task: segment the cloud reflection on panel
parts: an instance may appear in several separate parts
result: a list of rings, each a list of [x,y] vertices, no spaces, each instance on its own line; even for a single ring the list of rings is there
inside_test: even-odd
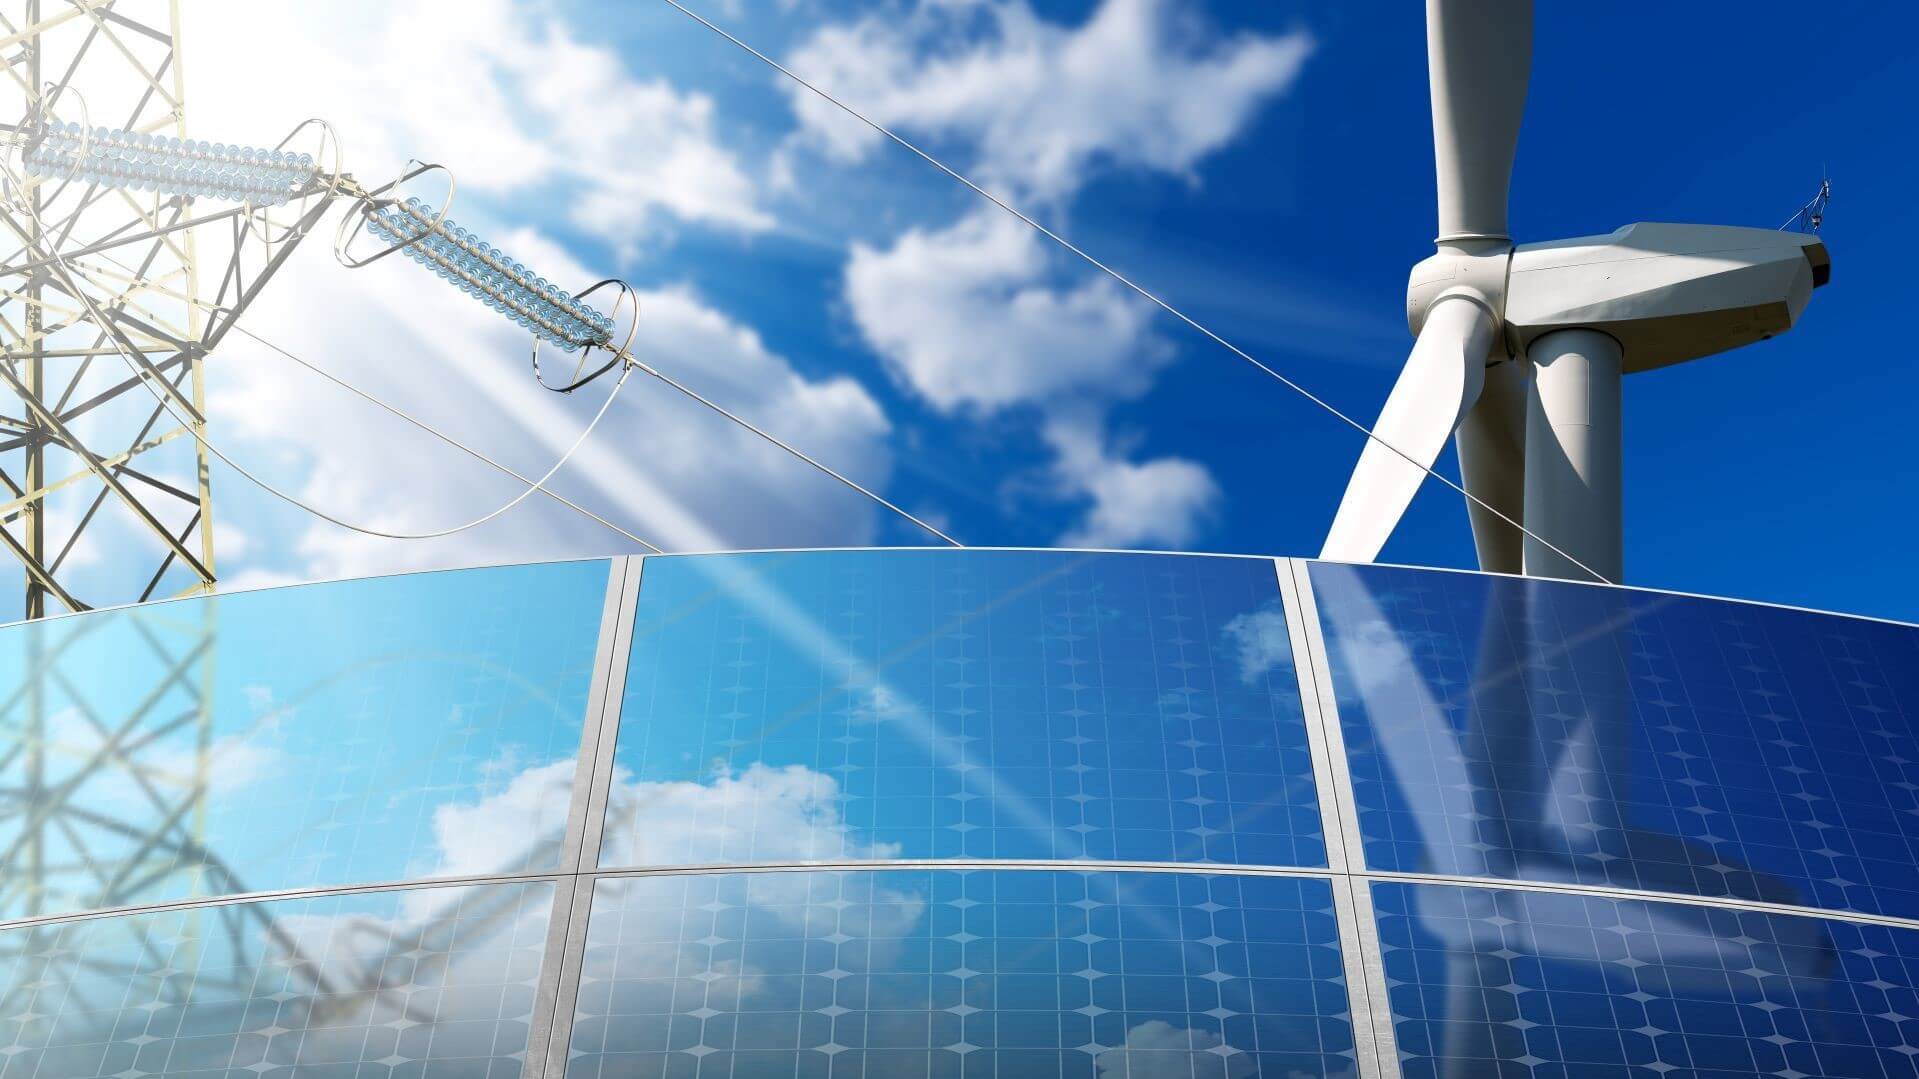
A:
[[[1197,1076],[1216,1076],[1222,1079],[1238,1079],[1255,1074],[1255,1066],[1251,1058],[1233,1053],[1219,1034],[1176,1027],[1164,1020],[1153,1019],[1130,1028],[1121,1047],[1101,1051],[1094,1059],[1099,1076],[1115,1079],[1193,1079]],[[1293,1075],[1307,1074],[1294,1069]]]
[[[516,1079],[525,1049],[554,887],[542,882],[322,897],[103,918],[0,931],[0,1055],[9,1074],[82,1079],[144,1075],[458,1074],[476,1079]]]
[[[617,772],[609,802],[606,845],[621,852],[629,865],[685,865],[725,863],[885,860],[899,857],[898,844],[868,842],[853,832],[841,816],[842,792],[835,778],[798,764],[775,768],[758,761],[739,771],[719,771],[704,781],[635,782],[625,770]]]
[[[0,735],[13,750],[0,759],[0,917],[30,916],[215,895],[487,873],[534,872],[556,868],[609,568],[603,561],[394,577],[101,612],[0,630]],[[475,837],[465,829],[485,813],[513,816],[514,826]]]
[[[886,871],[878,872],[789,872],[602,880],[594,893],[567,1077],[601,1079],[638,1074],[855,1074],[905,1076],[972,1074],[1232,1079],[1253,1075],[1343,1076],[1353,1074],[1353,1048],[1329,885],[1307,880],[1243,881],[1108,873]]]
[[[601,867],[814,859],[947,858],[1152,860],[1314,866],[1326,860],[1299,700],[1271,560],[1013,551],[872,551],[650,559],[646,565],[615,758],[622,772],[601,854]]]

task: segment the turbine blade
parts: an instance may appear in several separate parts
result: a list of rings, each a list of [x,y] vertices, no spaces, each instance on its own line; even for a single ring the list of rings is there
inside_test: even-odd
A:
[[[1530,74],[1533,28],[1533,0],[1427,0],[1429,74],[1434,136],[1440,240],[1508,237],[1507,211],[1510,180]]]
[[[1481,571],[1515,574],[1523,573],[1523,534],[1512,522],[1523,522],[1527,392],[1526,372],[1518,362],[1505,362],[1488,368],[1481,397],[1464,415],[1455,436],[1463,486],[1468,494],[1467,507]]]
[[[1444,297],[1434,305],[1400,375],[1355,468],[1323,548],[1322,559],[1353,562],[1372,562],[1398,523],[1425,476],[1466,411],[1475,403],[1484,384],[1486,360],[1492,346],[1493,326],[1490,314],[1476,302]]]

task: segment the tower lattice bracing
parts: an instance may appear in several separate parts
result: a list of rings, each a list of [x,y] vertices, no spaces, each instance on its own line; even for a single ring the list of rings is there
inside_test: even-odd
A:
[[[8,0],[0,5],[0,56],[7,74],[0,96],[6,191],[0,263],[0,542],[22,568],[24,617],[208,591],[217,580],[209,460],[199,438],[207,422],[203,362],[324,208],[323,198],[288,222],[272,220],[270,209],[203,198],[100,172],[135,160],[113,142],[187,138],[179,5],[171,0]],[[46,131],[86,131],[95,164],[64,170],[29,160]]]
[[[0,329],[7,354],[0,389],[16,403],[0,421],[0,484],[6,492],[3,542],[23,568],[27,617],[92,605],[202,591],[216,579],[207,460],[189,434],[129,371],[121,350],[131,354],[191,418],[204,417],[200,283],[193,230],[177,228],[193,214],[190,201],[75,181],[39,183],[19,193],[7,216],[4,295],[0,295]],[[45,110],[63,120],[177,137],[185,135],[184,82],[179,53],[177,4],[163,2],[105,5],[25,0],[0,13],[9,79],[0,113],[19,126]],[[84,589],[76,579],[110,529],[115,558],[90,576],[108,578]],[[106,325],[76,292],[85,289]]]

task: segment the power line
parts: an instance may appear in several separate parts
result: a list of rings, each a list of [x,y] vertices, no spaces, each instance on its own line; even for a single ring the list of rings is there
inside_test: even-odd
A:
[[[575,296],[555,286],[513,258],[447,218],[445,208],[436,209],[417,197],[397,198],[397,184],[441,166],[423,165],[407,170],[399,180],[369,192],[349,183],[347,188],[362,201],[355,236],[361,229],[390,245],[378,254],[358,260],[348,253],[353,236],[345,232],[355,218],[345,217],[336,236],[335,257],[344,266],[356,269],[388,254],[402,253],[449,284],[483,302],[533,335],[532,369],[536,382],[545,389],[567,394],[620,364],[638,369],[953,547],[965,546],[950,535],[682,383],[637,359],[629,349],[638,324],[638,301],[629,285],[616,279],[603,280]],[[566,385],[549,385],[542,376],[538,358],[541,340],[569,352],[580,350],[582,371],[594,348],[612,358],[583,378],[578,369]],[[584,305],[584,298],[611,285],[621,290],[615,310],[630,300],[636,308],[624,342],[613,344],[615,318]]]
[[[534,483],[514,469],[465,444],[370,393],[307,361],[256,333],[236,324],[235,330],[316,375],[333,383],[504,474],[526,484]],[[538,487],[541,492],[562,505],[640,545],[652,553],[663,554],[663,549],[548,488]]]
[[[136,380],[146,387],[152,396],[202,447],[260,489],[312,515],[351,531],[380,538],[413,540],[439,538],[463,532],[497,518],[540,490],[575,454],[609,410],[631,371],[623,371],[589,423],[547,472],[507,502],[472,520],[450,528],[419,532],[393,532],[351,522],[312,505],[252,473],[204,435],[195,422],[181,415],[168,395],[152,385],[150,372],[135,362],[118,326],[101,312],[89,291],[76,282],[66,259],[52,246],[45,253],[49,267],[57,271],[66,290],[81,301]],[[26,206],[28,215],[44,230],[36,209]],[[19,177],[9,176],[17,185]]]
[[[620,356],[643,372],[659,380],[693,400],[859,493],[956,548],[964,548],[963,544],[946,533],[821,462],[779,439],[673,378],[621,351]]]
[[[384,187],[369,192],[336,170],[325,187],[325,199],[297,228],[303,235],[337,192],[360,201],[359,227],[390,244],[377,255],[356,259],[347,254],[352,214],[343,219],[335,241],[335,258],[350,269],[400,251],[462,291],[476,297],[534,334],[533,373],[541,387],[569,393],[618,365],[623,368],[615,393],[635,368],[953,547],[963,547],[954,537],[759,426],[633,356],[628,347],[638,320],[637,308],[625,342],[613,344],[614,317],[582,304],[586,295],[617,284],[624,300],[633,298],[631,287],[617,280],[602,281],[575,298],[416,198],[378,198],[406,180],[441,166],[419,165]],[[295,157],[222,144],[176,143],[139,132],[42,122],[27,141],[21,157],[30,175],[110,185],[135,184],[191,197],[208,197],[279,206],[314,192],[322,174],[310,154]],[[115,326],[106,325],[94,300],[74,283],[68,257],[53,249],[43,256],[32,243],[37,265],[55,269],[97,322],[119,356],[200,446],[276,497],[343,528],[384,538],[421,539],[449,535],[491,520],[537,490],[580,447],[577,441],[547,475],[496,511],[452,529],[402,533],[358,525],[313,506],[257,477],[205,437],[198,405],[187,405],[194,422],[183,420],[173,403],[187,404],[169,384],[166,397],[149,381],[151,369],[135,367],[132,345]],[[540,375],[538,345],[541,338],[568,352],[600,349],[610,357],[600,368],[563,386],[550,386]],[[5,168],[11,191],[24,188],[10,166]],[[33,206],[26,207],[40,234],[47,231]],[[592,423],[597,424],[611,403],[611,393]],[[236,320],[240,310],[214,307]],[[121,266],[134,282],[143,277]]]
[[[356,385],[238,323],[233,323],[232,329],[317,376],[336,385],[469,456],[522,483],[530,485],[534,482],[514,469]],[[540,487],[540,492],[563,506],[657,554],[665,553],[663,549],[593,511],[546,487]],[[209,313],[232,314],[231,309],[161,288],[110,256],[102,254],[98,256],[118,268],[129,282],[146,285]],[[92,279],[86,263],[75,261],[82,269],[82,276]]]
[[[626,362],[691,399],[955,547],[965,546],[948,534],[773,435],[666,374],[620,350],[614,362]],[[232,329],[313,373],[337,385],[503,473],[529,484],[533,482],[514,470],[292,352],[237,323]],[[665,553],[661,548],[552,491],[540,488],[547,496],[656,553]],[[186,300],[208,312],[227,312],[219,305],[190,299]],[[144,280],[128,268],[121,265],[131,280]]]
[[[679,0],[662,1],[906,150],[1103,273],[1331,415],[1455,491],[1603,583],[1615,583],[1456,483],[1375,434],[1373,430],[1270,366],[1247,353],[1189,315],[990,192],[907,139],[800,76],[736,36],[684,6]]]

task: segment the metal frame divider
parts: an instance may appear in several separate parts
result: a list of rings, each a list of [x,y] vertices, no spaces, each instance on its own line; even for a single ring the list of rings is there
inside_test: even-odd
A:
[[[614,753],[644,556],[623,556],[612,559],[584,727],[560,862],[563,876],[557,883],[522,1070],[523,1079],[564,1075],[594,879],[613,770]]]
[[[1275,559],[1307,731],[1333,883],[1333,894],[1360,1075],[1369,1079],[1394,1079],[1401,1074],[1381,951],[1348,763],[1327,648],[1306,559]]]
[[[1274,559],[1276,572],[1299,691],[1329,869],[1336,875],[1350,872],[1351,850],[1344,824],[1347,813],[1337,784],[1328,780],[1336,774],[1332,743],[1338,731],[1327,732],[1326,713],[1328,702],[1322,695],[1306,624],[1313,616],[1309,586],[1303,586],[1290,559]]]

